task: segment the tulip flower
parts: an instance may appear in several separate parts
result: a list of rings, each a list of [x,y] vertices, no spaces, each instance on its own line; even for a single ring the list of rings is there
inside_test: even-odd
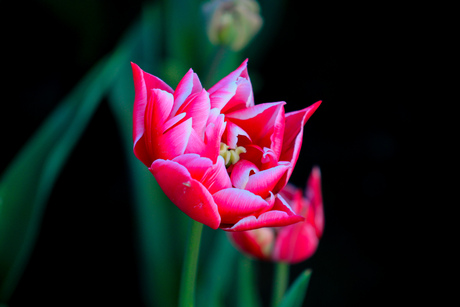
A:
[[[302,142],[303,126],[320,104],[320,101],[302,110],[285,114],[283,102],[266,103],[255,105],[246,60],[234,71],[207,90],[203,88],[197,74],[190,68],[174,90],[159,78],[145,72],[137,65],[132,63],[135,91],[133,118],[133,141],[135,156],[146,165],[164,192],[175,205],[191,218],[214,229],[220,228],[227,231],[238,231],[275,226],[285,226],[304,220],[277,194],[286,185],[298,158]]]
[[[323,203],[321,189],[321,177],[319,167],[314,167],[308,181],[306,191],[306,196],[304,196],[301,189],[296,188],[289,184],[279,193],[279,197],[285,199],[296,213],[304,217],[306,221],[281,228],[263,228],[240,232],[229,233],[230,238],[236,247],[245,254],[259,259],[280,262],[292,263],[297,263],[305,260],[312,256],[316,250],[324,229],[324,220]]]

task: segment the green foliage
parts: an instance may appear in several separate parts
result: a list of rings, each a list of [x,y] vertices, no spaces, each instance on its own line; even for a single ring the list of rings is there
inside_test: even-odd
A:
[[[299,275],[299,276],[291,286],[278,306],[279,307],[301,307],[305,296],[308,285],[311,275],[311,271],[312,270],[308,269]]]

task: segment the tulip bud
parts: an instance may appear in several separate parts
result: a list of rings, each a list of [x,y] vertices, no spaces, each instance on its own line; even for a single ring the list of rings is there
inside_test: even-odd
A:
[[[203,6],[207,19],[207,32],[209,40],[216,45],[222,45],[230,47],[233,51],[238,51],[244,48],[249,42],[259,31],[263,22],[261,17],[259,4],[253,0],[213,0]]]

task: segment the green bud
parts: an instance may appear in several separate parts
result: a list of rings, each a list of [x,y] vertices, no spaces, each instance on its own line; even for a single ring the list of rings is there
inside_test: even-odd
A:
[[[243,49],[258,32],[261,27],[263,22],[260,13],[260,5],[254,0],[213,0],[203,5],[207,20],[207,32],[209,40],[214,44],[227,46],[236,51]]]

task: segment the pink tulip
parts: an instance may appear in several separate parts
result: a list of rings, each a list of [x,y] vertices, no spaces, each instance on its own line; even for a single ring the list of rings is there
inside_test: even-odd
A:
[[[312,171],[307,184],[306,197],[302,196],[302,191],[289,184],[278,194],[287,201],[295,212],[305,218],[304,222],[295,224],[280,228],[263,228],[240,232],[229,233],[230,238],[234,244],[239,250],[248,255],[259,259],[290,263],[297,263],[305,260],[312,256],[316,250],[324,229],[324,217],[322,196],[321,189],[321,177],[319,168],[315,167]]]
[[[159,78],[145,72],[132,62],[135,90],[133,118],[133,134],[134,152],[137,158],[147,166],[164,192],[177,207],[193,219],[214,229],[221,228],[227,231],[239,231],[264,227],[289,225],[303,220],[277,193],[286,185],[298,157],[301,146],[304,124],[319,106],[320,101],[303,110],[284,114],[284,102],[269,103],[254,105],[252,87],[247,70],[247,59],[239,67],[208,90],[203,88],[197,75],[190,68],[174,90]]]

